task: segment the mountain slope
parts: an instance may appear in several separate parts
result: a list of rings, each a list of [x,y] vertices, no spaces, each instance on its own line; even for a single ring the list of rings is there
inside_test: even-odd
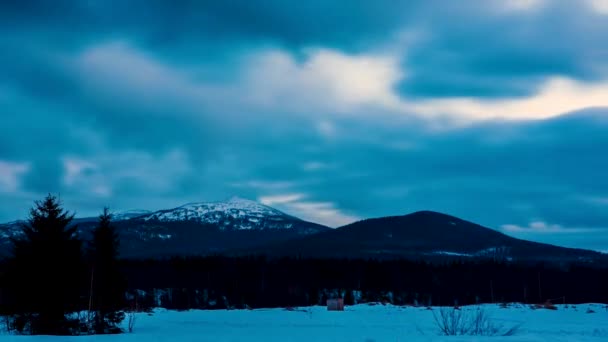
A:
[[[158,257],[180,255],[200,255],[222,253],[230,250],[256,248],[263,245],[282,242],[331,230],[328,227],[302,220],[256,202],[239,198],[233,198],[224,202],[213,202],[191,203],[172,209],[158,211],[115,223],[121,235],[122,243],[121,253],[123,257]]]
[[[583,261],[606,260],[604,255],[591,251],[561,247],[517,239],[488,228],[441,213],[425,211],[407,215],[369,219],[353,223],[329,232],[307,237],[282,244],[268,246],[258,251],[273,255],[296,255],[310,257],[328,257],[351,258],[355,257],[372,258],[404,258],[434,260],[432,259],[487,257],[509,260]]]

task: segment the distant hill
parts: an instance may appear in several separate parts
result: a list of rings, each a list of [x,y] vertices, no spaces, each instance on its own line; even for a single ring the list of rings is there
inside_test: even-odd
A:
[[[295,255],[305,257],[364,258],[402,258],[432,260],[449,259],[493,258],[503,260],[569,262],[592,262],[601,260],[608,261],[608,256],[592,251],[568,248],[518,239],[506,235],[494,230],[452,216],[430,211],[420,211],[408,215],[386,217],[362,220],[325,233],[309,236],[284,243],[266,246],[256,252],[279,256]]]

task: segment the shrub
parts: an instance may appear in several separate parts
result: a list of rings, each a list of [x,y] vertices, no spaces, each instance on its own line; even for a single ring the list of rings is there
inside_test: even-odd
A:
[[[467,335],[476,336],[513,336],[517,331],[520,326],[514,326],[510,328],[506,328],[493,322],[490,317],[483,309],[479,308],[473,311],[467,311],[454,308],[442,307],[439,311],[439,315],[433,310],[433,316],[436,324],[441,334],[447,336]]]

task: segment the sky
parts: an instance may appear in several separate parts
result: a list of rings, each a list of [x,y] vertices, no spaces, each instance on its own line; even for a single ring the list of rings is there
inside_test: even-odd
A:
[[[285,1],[281,0],[171,1],[154,0],[100,1],[0,1],[0,222],[25,218],[33,202],[49,193],[59,194],[65,206],[80,216],[94,216],[106,205],[115,210],[172,208],[188,202],[223,200],[234,195],[258,201],[304,219],[335,227],[364,218],[432,210],[454,215],[520,238],[608,252],[608,0],[469,0],[465,1],[331,0]]]

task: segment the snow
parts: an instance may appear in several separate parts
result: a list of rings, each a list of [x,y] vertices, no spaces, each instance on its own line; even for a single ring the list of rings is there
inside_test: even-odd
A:
[[[468,257],[472,257],[472,255],[470,254],[454,252],[446,251],[436,251],[432,253],[435,254],[440,255],[455,256]]]
[[[222,202],[209,202],[191,203],[169,210],[161,210],[138,218],[146,221],[155,220],[166,222],[177,221],[193,221],[214,224],[221,224],[232,227],[236,229],[254,229],[262,227],[266,222],[277,223],[279,225],[273,225],[272,228],[291,228],[282,223],[288,216],[277,210],[250,200],[244,199],[238,197],[234,197],[229,200]]]
[[[17,237],[23,235],[22,226],[23,223],[26,223],[23,221],[14,221],[4,224],[0,224],[0,239],[8,239],[12,237]]]
[[[129,210],[116,212],[112,213],[112,219],[116,221],[126,220],[146,215],[151,214],[152,212],[148,210],[134,209],[136,210]]]
[[[500,255],[504,256],[506,260],[511,261],[514,259],[512,257],[507,255],[509,248],[505,247],[492,247],[483,249],[473,253],[466,253],[451,251],[434,251],[430,253],[427,253],[427,255],[441,255],[457,257],[474,257],[487,256]]]
[[[345,308],[345,312],[328,312],[325,307],[302,308],[291,311],[283,309],[192,311],[181,312],[162,310],[156,310],[151,314],[137,314],[134,333],[110,336],[54,337],[0,336],[0,340],[9,342],[18,341],[126,341],[215,341],[219,342],[236,341],[362,341],[548,341],[608,341],[608,312],[603,304],[590,304],[578,305],[574,308],[559,305],[558,310],[532,309],[527,306],[515,305],[505,309],[490,304],[481,306],[496,324],[509,328],[516,325],[521,325],[515,335],[507,337],[449,337],[439,336],[432,314],[438,308],[404,307],[362,304]],[[479,310],[477,306],[462,307],[466,311]],[[591,308],[596,313],[585,313]]]

